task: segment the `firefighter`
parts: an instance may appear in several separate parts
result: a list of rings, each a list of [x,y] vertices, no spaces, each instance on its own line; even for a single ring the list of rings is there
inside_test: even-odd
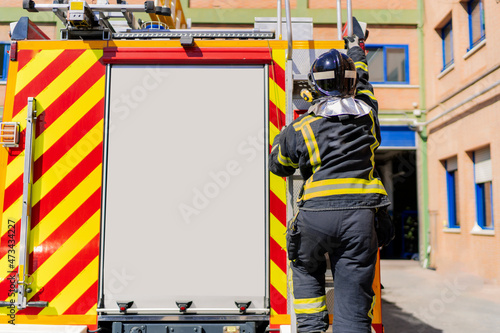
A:
[[[346,41],[348,48],[347,55],[333,49],[319,56],[313,63],[308,77],[314,100],[308,111],[282,130],[274,140],[270,156],[270,171],[279,176],[291,176],[298,168],[304,182],[298,201],[299,210],[294,219],[289,222],[287,233],[287,250],[292,270],[294,302],[298,332],[325,332],[329,325],[325,291],[326,253],[328,253],[334,280],[334,311],[333,332],[348,333],[358,333],[371,332],[372,309],[375,302],[372,286],[378,246],[386,244],[393,238],[392,222],[387,219],[386,207],[391,203],[375,169],[375,152],[381,141],[378,117],[378,104],[368,79],[368,70],[365,52],[359,45],[357,37],[349,37]],[[382,220],[380,226],[376,227],[376,215]]]

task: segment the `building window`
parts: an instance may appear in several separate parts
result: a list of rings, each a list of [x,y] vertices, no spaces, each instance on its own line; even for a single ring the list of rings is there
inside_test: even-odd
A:
[[[453,52],[453,40],[452,21],[450,20],[441,30],[442,45],[443,63],[443,71],[448,68],[454,63]]]
[[[458,197],[459,193],[458,180],[458,168],[457,157],[453,157],[445,161],[446,173],[447,190],[448,212],[448,228],[460,228],[459,211],[459,202]]]
[[[0,42],[0,81],[4,81],[7,79],[7,75],[9,60],[9,55],[8,51],[10,50],[10,43],[8,42]]]
[[[492,174],[492,168],[490,154],[490,148],[488,147],[473,152],[474,168],[475,189],[476,195],[476,214],[478,226],[484,229],[494,229],[493,210]]]
[[[468,51],[475,47],[480,42],[485,39],[485,30],[484,15],[483,0],[472,0],[468,2],[469,31],[469,46]]]
[[[366,45],[366,50],[368,51],[367,58],[368,64],[370,68],[370,82],[376,84],[409,84],[409,73],[408,50],[408,45]]]

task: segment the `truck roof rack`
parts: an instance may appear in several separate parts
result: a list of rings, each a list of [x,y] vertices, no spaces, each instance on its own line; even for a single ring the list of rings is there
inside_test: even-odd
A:
[[[34,0],[23,0],[23,8],[29,12],[52,11],[62,22],[65,26],[61,31],[61,39],[65,40],[72,39],[96,39],[100,40],[119,39],[178,39],[182,37],[212,39],[275,39],[274,30],[251,29],[213,30],[190,30],[190,21],[185,18],[180,0],[173,0],[167,5],[167,0],[146,1],[142,4],[128,4],[122,0],[117,0],[117,4],[109,4],[107,0],[103,0],[96,4],[89,4],[83,0],[57,0],[50,4],[36,4]],[[141,19],[136,19],[133,13],[149,13],[151,22],[145,22]],[[123,20],[115,20],[119,18]]]

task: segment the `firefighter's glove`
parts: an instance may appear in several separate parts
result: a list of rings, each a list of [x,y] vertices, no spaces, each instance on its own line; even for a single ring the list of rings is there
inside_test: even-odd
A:
[[[354,35],[352,36],[348,36],[344,37],[345,44],[345,48],[348,50],[352,48],[360,45],[358,36]]]
[[[378,246],[381,247],[386,246],[394,239],[395,235],[395,228],[392,219],[387,211],[387,207],[383,207],[378,209],[375,216],[375,227],[378,240]]]

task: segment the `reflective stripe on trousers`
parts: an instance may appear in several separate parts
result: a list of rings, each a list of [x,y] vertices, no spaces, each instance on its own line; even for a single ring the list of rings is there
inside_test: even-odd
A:
[[[296,257],[293,252],[290,256],[298,258],[291,263],[294,301],[298,332],[314,332],[327,331],[329,324],[328,312],[326,307],[325,284],[326,261],[325,253],[329,254],[334,280],[334,319],[332,328],[334,333],[371,333],[371,314],[374,293],[372,289],[377,252],[377,240],[374,225],[375,209],[357,209],[355,210],[321,211],[300,211],[296,218],[296,232],[299,236],[292,240],[298,244],[287,244],[288,248],[296,251]]]

